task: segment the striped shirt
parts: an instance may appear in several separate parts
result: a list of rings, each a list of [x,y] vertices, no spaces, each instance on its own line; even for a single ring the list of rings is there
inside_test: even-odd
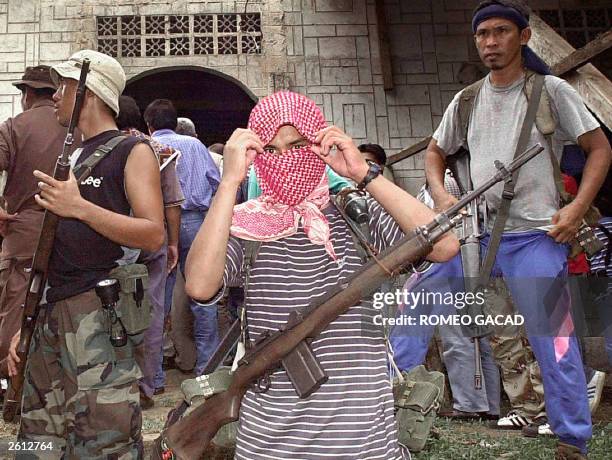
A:
[[[593,227],[596,235],[604,244],[604,248],[595,254],[590,260],[590,268],[592,273],[600,273],[608,277],[612,277],[612,258],[609,254],[612,250],[612,239],[609,238],[599,226]],[[612,235],[612,217],[604,217],[599,221],[599,225],[605,228],[608,233]],[[606,259],[608,259],[608,263],[606,265]]]
[[[370,299],[353,307],[330,324],[311,344],[314,353],[329,377],[328,381],[308,398],[299,399],[284,370],[276,370],[271,376],[271,386],[267,392],[258,394],[250,389],[242,401],[235,459],[247,460],[268,459],[379,459],[384,460],[403,459],[404,455],[398,443],[392,396],[387,368],[386,351],[382,328],[372,326],[375,313]],[[339,263],[332,261],[322,245],[312,244],[301,227],[295,235],[262,244],[251,274],[246,300],[249,340],[256,340],[264,331],[275,331],[285,324],[291,311],[304,307],[321,298],[327,290],[342,282],[361,266],[349,229],[334,207],[330,204],[323,212],[329,222],[332,241]],[[398,225],[373,199],[368,199],[370,225],[375,247],[381,250],[398,241],[404,235]],[[244,248],[240,241],[232,237],[229,242],[224,281],[227,286],[240,284],[243,275],[241,271]]]

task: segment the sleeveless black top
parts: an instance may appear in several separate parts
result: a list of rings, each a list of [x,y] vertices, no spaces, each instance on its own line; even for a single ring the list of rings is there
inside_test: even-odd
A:
[[[103,236],[81,221],[74,219],[60,218],[55,237],[48,273],[48,281],[49,287],[46,296],[48,302],[53,302],[74,296],[94,288],[97,282],[107,277],[110,270],[117,266],[117,261],[123,257],[123,250],[121,246]],[[102,160],[96,165],[91,174],[79,183],[80,192],[83,198],[101,207],[119,214],[130,215],[130,206],[124,190],[124,169],[131,150],[141,140],[129,136],[121,142]],[[113,130],[101,133],[83,142],[83,150],[77,161],[78,166],[99,147],[122,132]]]

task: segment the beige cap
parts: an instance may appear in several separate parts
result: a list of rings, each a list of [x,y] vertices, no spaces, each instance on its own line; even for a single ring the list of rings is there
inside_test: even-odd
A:
[[[84,59],[90,59],[90,67],[85,86],[101,99],[114,111],[116,115],[119,113],[119,97],[124,89],[126,82],[125,72],[117,60],[105,54],[92,50],[81,50],[70,57],[68,61],[60,63],[51,67],[51,78],[59,86],[59,77],[79,80],[81,65]]]

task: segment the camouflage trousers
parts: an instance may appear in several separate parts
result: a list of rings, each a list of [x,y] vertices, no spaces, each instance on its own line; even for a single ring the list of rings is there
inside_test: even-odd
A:
[[[106,316],[94,289],[85,293],[42,307],[29,352],[24,384],[19,441],[35,441],[26,445],[46,444],[47,449],[17,453],[17,459],[49,458],[54,459],[139,459],[143,457],[143,444],[141,432],[142,421],[137,380],[142,374],[136,360],[143,351],[143,334],[132,336],[124,347],[113,347],[109,340]],[[53,450],[47,448],[52,444]]]
[[[533,418],[545,415],[543,384],[539,366],[527,339],[523,327],[514,325],[506,325],[502,326],[496,326],[495,331],[490,340],[494,358],[501,369],[503,387],[510,401],[511,408],[521,415],[529,418]],[[487,290],[485,304],[492,314],[512,315],[517,312],[508,289],[502,278],[494,278]]]

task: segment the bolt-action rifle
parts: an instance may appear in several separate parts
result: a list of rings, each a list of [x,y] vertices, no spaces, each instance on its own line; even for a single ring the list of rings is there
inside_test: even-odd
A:
[[[46,210],[44,216],[37,247],[34,255],[26,297],[24,305],[20,339],[17,349],[17,353],[20,360],[17,364],[17,374],[10,378],[10,383],[5,398],[3,410],[3,419],[7,422],[13,422],[20,405],[27,357],[40,308],[40,303],[46,283],[48,265],[52,250],[59,218],[56,214]],[[61,155],[57,159],[53,177],[57,180],[65,181],[69,179],[70,167],[69,159],[74,139],[74,133],[78,122],[86,91],[85,84],[90,62],[85,58],[82,63],[75,101]]]
[[[373,294],[384,281],[407,265],[424,258],[433,248],[435,242],[462,220],[462,209],[498,182],[512,179],[512,173],[544,149],[537,144],[515,159],[507,168],[499,161],[494,162],[498,170],[494,176],[472,193],[464,197],[448,210],[439,214],[429,223],[410,232],[399,242],[378,255],[377,260],[370,260],[344,282],[331,289],[323,298],[299,313],[302,321],[290,320],[285,327],[264,337],[250,348],[239,363],[228,389],[211,397],[185,417],[163,431],[156,441],[152,458],[166,460],[192,460],[201,459],[220,427],[238,419],[241,400],[251,385],[255,384],[260,388],[265,387],[271,372],[279,368],[288,355],[310,338],[314,338],[333,321],[350,308]]]

